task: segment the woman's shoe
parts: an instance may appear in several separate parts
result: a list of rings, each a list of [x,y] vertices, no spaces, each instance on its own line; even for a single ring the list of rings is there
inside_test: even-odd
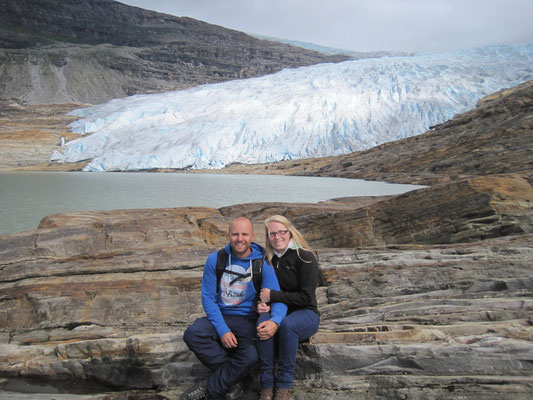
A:
[[[262,389],[261,391],[261,395],[260,400],[273,400],[274,396],[273,389]]]
[[[290,400],[290,389],[282,388],[278,388],[276,392],[275,400]]]

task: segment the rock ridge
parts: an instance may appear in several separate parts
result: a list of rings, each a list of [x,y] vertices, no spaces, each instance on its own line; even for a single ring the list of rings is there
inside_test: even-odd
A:
[[[260,76],[286,69],[326,62],[338,62],[351,58],[343,55],[326,55],[296,46],[259,39],[240,32],[188,18],[153,12],[114,1],[90,0],[82,2],[71,0],[2,0],[0,4],[0,49],[0,99],[11,99],[28,104],[45,104],[70,102],[98,104],[113,99],[141,93],[153,93],[187,88],[199,85]]]

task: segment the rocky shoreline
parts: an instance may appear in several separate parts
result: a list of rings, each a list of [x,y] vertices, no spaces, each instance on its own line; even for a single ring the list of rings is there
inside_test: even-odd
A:
[[[227,224],[234,215],[247,215],[254,221],[258,242],[264,243],[262,222],[266,216],[279,212],[289,217],[319,251],[321,280],[318,295],[322,327],[309,343],[301,345],[293,399],[529,399],[533,390],[533,158],[532,83],[528,83],[484,100],[476,110],[457,117],[426,134],[347,156],[252,166],[233,165],[220,172],[273,173],[374,178],[431,185],[426,188],[396,196],[338,199],[316,204],[245,203],[219,209],[201,207],[149,210],[126,210],[69,213],[46,217],[36,230],[0,236],[0,387],[9,388],[14,377],[90,382],[96,382],[110,388],[107,392],[88,394],[38,394],[39,399],[99,400],[138,399],[176,399],[184,388],[208,373],[182,343],[182,331],[201,313],[200,280],[206,254],[225,244]],[[17,393],[0,389],[0,399],[36,399],[34,394]],[[243,399],[256,399],[257,379],[249,379]],[[41,161],[15,168],[43,168]],[[56,122],[61,131],[65,122]]]
[[[119,392],[95,395],[89,398],[100,399],[124,398],[126,392],[134,390],[133,398],[174,399],[183,388],[207,373],[182,342],[182,331],[202,312],[199,293],[202,268],[207,254],[225,243],[225,230],[232,215],[243,212],[243,205],[223,209],[193,208],[73,213],[47,217],[38,230],[0,236],[2,309],[1,318],[0,368],[4,377],[14,376],[88,380],[104,384]],[[319,297],[322,325],[309,344],[302,345],[293,397],[319,399],[330,397],[339,399],[452,398],[445,395],[479,399],[526,399],[532,391],[533,316],[533,242],[531,233],[457,244],[398,244],[358,247],[319,247],[321,274]],[[260,234],[262,217],[275,211],[279,205],[265,205],[254,220]],[[292,212],[303,214],[294,220],[305,229],[309,211],[292,206]],[[344,227],[335,224],[336,238],[348,235]],[[335,215],[349,214],[352,210],[331,208],[328,212]],[[254,398],[254,381],[248,384],[247,398]]]

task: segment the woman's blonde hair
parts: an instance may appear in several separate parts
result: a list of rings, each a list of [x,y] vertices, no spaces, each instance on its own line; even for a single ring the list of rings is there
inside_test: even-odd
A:
[[[266,251],[268,262],[272,265],[272,259],[274,255],[274,251],[270,243],[269,236],[269,224],[273,222],[277,222],[283,224],[286,228],[291,234],[293,242],[296,246],[296,250],[301,260],[305,262],[311,262],[311,260],[306,260],[301,257],[299,250],[301,249],[309,251],[313,253],[317,258],[317,254],[315,250],[311,248],[311,247],[302,235],[290,221],[285,217],[281,215],[274,215],[267,218],[264,223],[265,223]]]

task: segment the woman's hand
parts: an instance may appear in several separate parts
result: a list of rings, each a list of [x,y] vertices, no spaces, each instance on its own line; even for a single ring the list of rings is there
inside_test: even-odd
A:
[[[258,302],[257,305],[257,312],[260,314],[262,314],[270,312],[271,307],[267,304],[262,302]]]
[[[272,321],[268,320],[261,323],[257,326],[257,333],[260,340],[266,340],[271,338],[276,332],[278,328],[278,324]]]
[[[268,303],[270,302],[270,294],[271,290],[267,288],[263,288],[260,293],[260,296],[261,302]]]

